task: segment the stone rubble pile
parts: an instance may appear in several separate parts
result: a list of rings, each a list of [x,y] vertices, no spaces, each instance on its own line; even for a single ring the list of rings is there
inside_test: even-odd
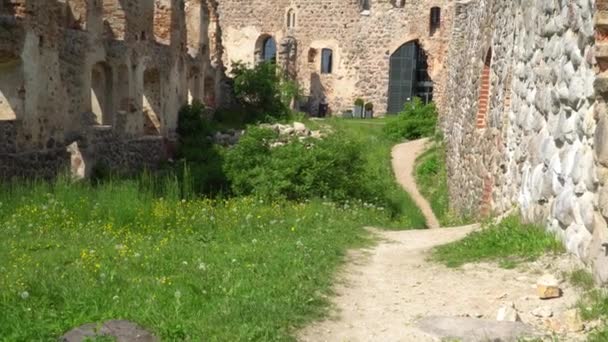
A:
[[[294,122],[291,124],[282,124],[278,123],[274,124],[261,124],[260,127],[271,129],[278,133],[279,137],[277,141],[271,143],[271,147],[276,147],[285,145],[290,139],[295,138],[302,140],[308,138],[321,139],[325,137],[326,133],[320,130],[312,130],[307,128],[305,124],[300,122]],[[240,138],[246,132],[243,130],[236,130],[232,129],[225,132],[216,132],[211,138],[214,143],[223,146],[232,146],[237,144]]]

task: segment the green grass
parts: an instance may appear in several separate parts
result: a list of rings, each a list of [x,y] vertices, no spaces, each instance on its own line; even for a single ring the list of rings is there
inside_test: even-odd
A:
[[[581,314],[581,318],[585,321],[589,321],[598,319],[602,320],[602,324],[594,331],[589,334],[587,341],[592,342],[602,342],[608,340],[608,326],[606,326],[606,319],[608,319],[608,294],[605,288],[589,288],[577,302],[577,308]]]
[[[415,172],[415,176],[417,184],[421,193],[429,202],[433,211],[438,219],[442,227],[446,227],[463,225],[472,222],[469,218],[459,216],[450,210],[445,156],[445,152],[442,144],[434,142],[432,147],[419,156],[416,161]]]
[[[586,291],[589,291],[595,287],[595,282],[592,274],[588,271],[584,269],[580,269],[569,273],[563,274],[563,278],[568,280],[572,285]]]
[[[100,322],[111,319],[127,319],[142,325],[167,341],[185,340],[200,341],[290,341],[295,329],[324,314],[334,272],[343,260],[347,249],[366,245],[369,241],[362,225],[386,225],[390,221],[385,211],[358,203],[339,205],[317,201],[302,203],[265,203],[252,198],[236,198],[223,200],[181,199],[182,188],[175,180],[161,183],[145,178],[138,181],[114,181],[95,186],[59,181],[54,185],[36,184],[0,187],[0,329],[3,341],[51,341],[70,329],[85,323]]]
[[[576,305],[584,321],[601,320],[602,324],[588,335],[587,341],[592,342],[602,342],[608,340],[608,327],[605,320],[608,319],[608,291],[604,288],[596,288],[592,274],[585,270],[578,270],[566,275],[566,278],[574,285],[584,290],[584,294],[580,297]]]
[[[379,193],[388,194],[395,206],[392,210],[402,213],[385,228],[396,229],[426,228],[426,222],[421,212],[407,193],[396,181],[392,170],[391,151],[395,143],[386,136],[383,129],[386,122],[384,118],[369,120],[332,118],[320,121],[311,121],[306,124],[310,126],[321,125],[328,125],[338,134],[344,134],[363,142],[364,149],[363,153],[367,161],[367,167],[372,175],[369,181],[376,183],[369,185]]]
[[[564,251],[562,244],[551,234],[547,232],[541,227],[530,224],[523,224],[517,216],[509,216],[497,224],[488,224],[481,230],[473,232],[461,240],[435,248],[431,257],[434,260],[445,264],[449,267],[457,267],[467,263],[486,261],[497,261],[501,267],[511,268],[523,261],[531,261],[546,253],[560,253]]]

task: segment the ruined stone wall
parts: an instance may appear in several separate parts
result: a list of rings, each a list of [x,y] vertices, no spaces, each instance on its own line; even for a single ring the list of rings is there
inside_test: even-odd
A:
[[[444,66],[452,23],[453,1],[443,0],[417,0],[407,1],[379,0],[371,1],[371,10],[362,11],[358,0],[251,0],[246,2],[235,0],[224,0],[219,2],[219,12],[222,24],[224,55],[224,63],[227,67],[234,61],[241,61],[252,65],[260,53],[264,38],[271,36],[275,38],[280,57],[282,45],[293,39],[296,44],[295,64],[293,72],[303,89],[306,96],[311,96],[311,109],[314,114],[318,108],[318,104],[325,99],[335,114],[352,107],[354,101],[358,96],[374,104],[377,113],[386,113],[389,81],[389,63],[391,54],[408,41],[418,40],[428,55],[432,79],[435,83],[435,99],[441,103],[445,76]],[[322,48],[328,48],[333,51],[334,69],[331,74],[322,74],[320,69]],[[429,21],[431,7],[441,7],[441,29],[431,35]],[[287,17],[291,9],[295,15],[295,25],[289,29]]]
[[[562,239],[569,250],[592,265],[599,280],[606,281],[608,273],[602,270],[608,263],[601,245],[606,234],[606,223],[600,212],[604,211],[599,189],[603,177],[596,164],[598,152],[604,149],[605,142],[597,138],[602,120],[596,113],[596,88],[594,19],[595,0],[557,1],[511,0],[471,0],[458,2],[456,6],[456,25],[449,57],[449,80],[446,95],[450,100],[443,123],[446,138],[452,205],[461,212],[477,213],[502,212],[516,207],[526,219],[543,224]],[[490,48],[492,52],[489,91],[481,85],[485,58]],[[488,99],[488,113],[480,117],[480,108],[485,103],[484,96]]]
[[[212,59],[221,57],[221,51],[211,50],[209,36],[218,39],[218,32],[209,32],[211,22],[217,23],[213,28],[218,29],[217,4],[215,0],[51,0],[40,1],[20,0],[3,0],[0,9],[0,137],[10,137],[12,141],[0,142],[0,154],[14,154],[11,158],[31,160],[28,156],[64,148],[74,141],[87,142],[89,147],[95,139],[90,134],[91,128],[103,126],[126,143],[113,143],[129,151],[129,141],[153,141],[144,137],[152,135],[167,139],[174,139],[179,108],[193,99],[208,100],[207,93],[217,93],[223,77],[223,66]],[[212,106],[221,104],[221,96],[213,96]],[[20,169],[13,172],[5,171],[3,175],[20,174]],[[145,161],[146,155],[133,159]],[[151,152],[138,148],[142,153]],[[158,147],[156,142],[149,145]]]

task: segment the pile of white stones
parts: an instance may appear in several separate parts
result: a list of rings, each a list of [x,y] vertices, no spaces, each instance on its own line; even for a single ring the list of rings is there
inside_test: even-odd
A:
[[[261,124],[260,127],[271,129],[278,133],[279,137],[277,141],[271,143],[271,147],[276,147],[285,145],[290,139],[295,138],[302,140],[307,138],[322,139],[327,135],[320,130],[310,130],[304,123],[298,122],[294,122],[291,124],[282,124],[278,123],[274,124]],[[243,130],[234,130],[232,129],[225,132],[218,132],[214,135],[210,137],[213,143],[224,146],[232,146],[237,144],[240,138],[246,132]]]

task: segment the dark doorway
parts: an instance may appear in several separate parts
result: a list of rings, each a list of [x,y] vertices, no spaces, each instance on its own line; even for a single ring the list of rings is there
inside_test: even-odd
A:
[[[427,56],[416,40],[401,46],[390,58],[388,105],[387,111],[390,115],[402,111],[405,103],[409,101],[414,97],[420,97],[426,103],[432,101],[433,93],[433,83],[428,73],[428,69]]]

